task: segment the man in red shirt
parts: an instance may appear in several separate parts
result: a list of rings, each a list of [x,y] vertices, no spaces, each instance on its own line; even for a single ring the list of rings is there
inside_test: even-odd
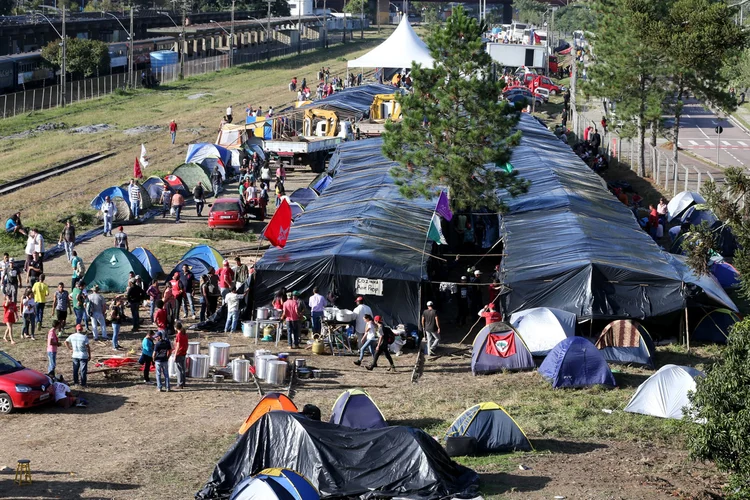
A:
[[[175,272],[172,279],[169,283],[173,297],[175,297],[175,309],[174,311],[175,319],[178,319],[180,310],[185,297],[184,290],[182,283],[180,279],[180,272]]]
[[[177,388],[185,388],[185,380],[186,358],[188,347],[188,338],[181,322],[177,322],[175,326],[176,332],[174,347],[175,364],[177,368]]]
[[[282,307],[282,314],[281,321],[286,321],[288,337],[289,347],[299,348],[300,322],[300,318],[297,300],[292,300],[292,293],[287,293],[287,298]]]
[[[491,303],[479,312],[479,316],[484,318],[486,322],[486,325],[502,321],[502,314],[495,310],[495,306],[494,303]]]
[[[232,290],[234,279],[234,272],[231,268],[228,260],[224,260],[222,268],[218,271],[219,283],[219,287],[221,294],[222,298],[224,298],[228,292]]]
[[[164,307],[164,301],[160,299],[156,303],[157,309],[154,315],[153,320],[157,327],[157,330],[164,332],[167,327],[167,312]]]
[[[170,122],[169,127],[169,129],[171,137],[171,141],[173,145],[175,142],[177,129],[177,125],[174,119]]]

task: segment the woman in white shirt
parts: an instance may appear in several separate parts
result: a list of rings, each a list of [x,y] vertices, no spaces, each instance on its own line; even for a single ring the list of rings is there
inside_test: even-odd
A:
[[[366,349],[369,349],[370,354],[374,357],[374,346],[376,345],[378,337],[377,332],[377,327],[373,320],[373,317],[369,314],[364,314],[365,325],[364,334],[363,336],[364,342],[359,351],[359,359],[353,363],[360,367]]]

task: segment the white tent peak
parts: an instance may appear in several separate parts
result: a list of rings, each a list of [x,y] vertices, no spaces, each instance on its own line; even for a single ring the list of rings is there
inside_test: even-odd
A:
[[[347,62],[347,66],[365,68],[375,67],[388,68],[411,68],[414,61],[425,67],[431,68],[433,64],[433,59],[427,46],[414,31],[408,20],[408,16],[404,15],[397,28],[390,37],[366,54],[356,59]]]

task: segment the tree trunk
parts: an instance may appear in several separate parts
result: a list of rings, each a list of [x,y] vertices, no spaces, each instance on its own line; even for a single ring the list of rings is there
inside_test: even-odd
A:
[[[681,119],[683,105],[682,100],[684,92],[684,88],[681,81],[679,82],[674,110],[673,140],[672,150],[673,152],[673,160],[676,172],[678,162],[679,152],[678,144],[679,140],[680,119]]]
[[[637,175],[640,177],[645,177],[645,151],[646,123],[642,111],[637,118],[637,126],[638,130],[637,135],[638,150],[637,165]]]

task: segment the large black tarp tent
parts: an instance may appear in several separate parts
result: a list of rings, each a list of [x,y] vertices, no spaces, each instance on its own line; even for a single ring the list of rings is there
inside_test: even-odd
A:
[[[452,461],[440,445],[429,435],[420,429],[398,426],[369,430],[359,430],[329,423],[311,420],[298,413],[272,411],[260,418],[246,433],[242,435],[219,461],[204,488],[196,494],[196,499],[228,499],[235,485],[247,477],[258,473],[267,468],[286,468],[302,474],[320,493],[321,498],[358,498],[363,499],[398,498],[420,500],[451,498],[457,495],[477,496],[479,479],[477,473]]]
[[[333,289],[339,297],[338,307],[352,309],[357,295],[364,295],[367,304],[389,324],[410,323],[417,324],[420,312],[419,289],[421,281],[427,279],[426,268],[429,255],[423,255],[423,248],[430,252],[431,246],[424,241],[436,202],[419,198],[408,200],[402,197],[389,172],[394,163],[381,154],[382,139],[369,139],[341,145],[332,158],[329,170],[333,175],[332,181],[319,198],[313,200],[294,222],[285,248],[270,248],[255,265],[257,279],[254,293],[256,305],[269,304],[280,286],[308,295],[316,285],[324,296]]]
[[[523,114],[518,126],[523,135],[520,144],[512,152],[511,163],[521,176],[531,182],[529,192],[516,198],[504,197],[509,209],[501,220],[505,256],[501,262],[502,280],[508,291],[501,298],[506,314],[534,307],[552,307],[575,313],[579,319],[646,318],[665,315],[693,305],[722,306],[736,311],[736,307],[712,276],[696,276],[682,258],[663,251],[639,226],[632,212],[607,191],[604,181],[548,130],[532,117]]]
[[[367,84],[359,86],[346,88],[325,98],[300,107],[299,110],[310,109],[324,109],[336,111],[340,118],[347,117],[357,119],[364,117],[369,117],[369,112],[375,96],[381,94],[392,94],[399,91],[397,88],[391,85],[377,84]]]

